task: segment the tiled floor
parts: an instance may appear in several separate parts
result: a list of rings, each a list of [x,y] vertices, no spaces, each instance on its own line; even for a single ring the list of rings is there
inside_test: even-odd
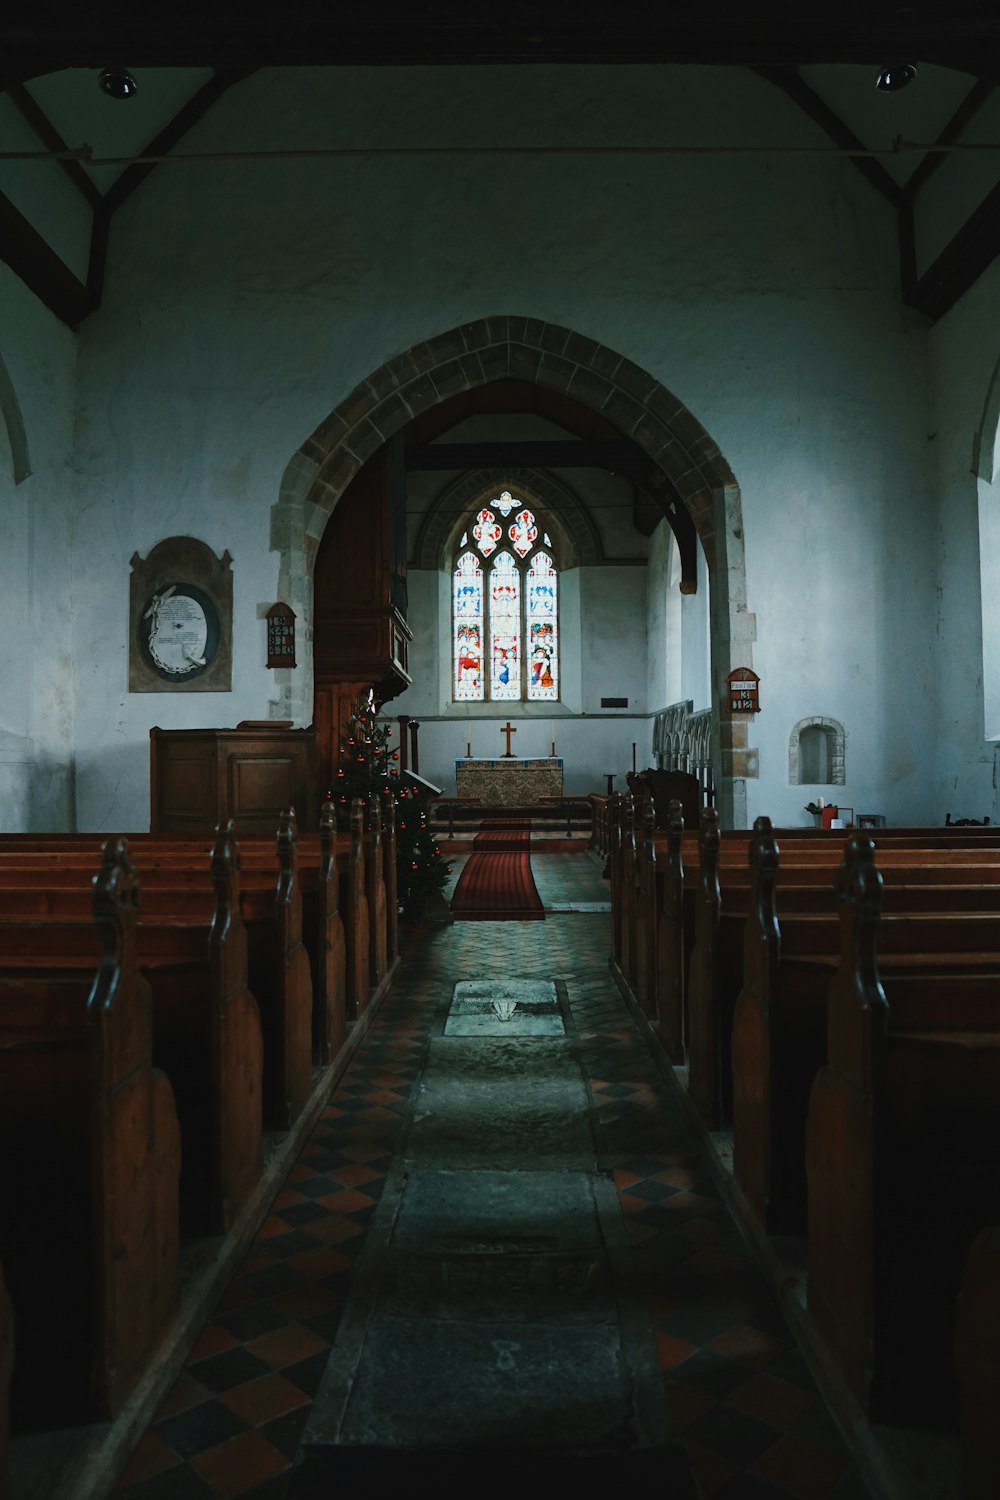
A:
[[[861,1500],[866,1494],[749,1253],[724,1210],[698,1143],[669,1085],[663,1082],[608,972],[609,917],[593,913],[549,916],[544,923],[460,923],[407,937],[400,976],[275,1203],[241,1269],[223,1298],[122,1479],[118,1492],[132,1500],[184,1500],[194,1496],[283,1498],[294,1454],[344,1308],[354,1267],[401,1134],[408,1093],[422,1059],[431,1020],[447,1007],[455,982],[488,973],[565,980],[596,1106],[603,1147],[610,1158],[633,1249],[635,1275],[654,1324],[667,1397],[705,1500]],[[581,854],[542,854],[536,864],[546,887],[577,900],[602,887],[594,865]]]

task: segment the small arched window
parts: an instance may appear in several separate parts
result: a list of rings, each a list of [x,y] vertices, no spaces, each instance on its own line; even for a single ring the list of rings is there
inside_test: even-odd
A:
[[[452,574],[453,695],[454,701],[544,701],[559,698],[558,574],[552,541],[531,510],[505,492],[478,510],[461,536]]]

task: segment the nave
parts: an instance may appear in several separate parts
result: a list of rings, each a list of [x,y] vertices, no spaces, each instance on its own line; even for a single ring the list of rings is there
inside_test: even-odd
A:
[[[610,919],[604,912],[549,912],[544,923],[467,922],[405,935],[397,979],[241,1265],[115,1491],[134,1500],[242,1495],[299,1500],[294,1460],[315,1413],[314,1405],[360,1274],[371,1270],[370,1240],[386,1194],[394,1192],[394,1166],[412,1125],[432,1037],[440,1033],[457,984],[486,976],[562,982],[570,1045],[582,1068],[599,1167],[611,1175],[631,1252],[631,1276],[616,1291],[639,1302],[639,1345],[646,1339],[659,1367],[655,1400],[686,1452],[698,1494],[730,1500],[859,1500],[866,1494],[763,1279],[721,1202],[705,1156],[672,1086],[662,1078],[609,973]],[[581,854],[532,854],[536,882],[545,905],[607,901],[608,888],[593,860]],[[445,1367],[435,1390],[432,1367],[425,1370],[413,1400],[447,1403],[459,1393],[455,1371]],[[525,1166],[533,1165],[532,1142],[524,1141]],[[495,1422],[498,1401],[483,1403]]]

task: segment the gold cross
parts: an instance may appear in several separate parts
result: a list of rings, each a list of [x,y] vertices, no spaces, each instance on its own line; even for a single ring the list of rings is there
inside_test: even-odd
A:
[[[511,749],[511,735],[517,732],[516,727],[512,726],[509,720],[506,725],[500,727],[500,732],[506,734],[506,750],[502,758],[516,758],[515,753]]]

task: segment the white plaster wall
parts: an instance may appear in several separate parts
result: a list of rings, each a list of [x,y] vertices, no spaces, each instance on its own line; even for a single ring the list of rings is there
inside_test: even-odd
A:
[[[985,601],[980,592],[979,505],[995,506],[997,486],[980,485],[973,467],[976,439],[985,415],[991,429],[995,428],[996,406],[984,413],[1000,356],[1000,265],[994,264],[931,331],[935,405],[934,444],[940,499],[932,550],[937,564],[934,593],[929,606],[939,650],[936,691],[928,706],[929,740],[934,759],[934,802],[939,815],[1000,818],[997,784],[998,724],[984,724],[983,679],[983,618],[995,624],[995,599],[990,596],[991,583],[997,579],[996,557],[987,551],[982,558],[987,586]],[[1000,634],[986,641],[986,660],[991,666],[1000,646]],[[984,433],[984,443],[991,452],[992,433]]]
[[[72,825],[73,658],[83,647],[73,634],[70,573],[74,475],[72,463],[75,339],[28,291],[5,266],[0,266],[0,352],[20,409],[33,472],[19,484],[15,484],[6,443],[0,455],[0,638],[4,643],[3,690],[0,694],[0,831],[40,831]]]
[[[553,724],[557,756],[564,758],[564,791],[567,796],[607,791],[607,772],[615,774],[614,790],[626,791],[625,772],[632,767],[632,743],[636,743],[636,760],[640,769],[648,762],[649,720],[628,715],[580,717],[530,718],[511,713],[509,721],[517,726],[517,734],[512,737],[512,750],[522,758],[549,756]],[[448,794],[455,794],[455,759],[464,757],[467,743],[471,743],[473,757],[496,758],[505,752],[506,737],[499,730],[509,717],[494,713],[489,717],[466,719],[421,719],[419,734],[419,773]]]
[[[847,162],[835,158],[763,160],[579,157],[390,159],[220,164],[153,174],[116,217],[104,306],[81,331],[79,441],[81,499],[88,516],[77,563],[79,805],[83,826],[143,826],[147,815],[146,752],[150,724],[225,724],[265,715],[274,692],[255,606],[274,600],[279,556],[269,551],[269,515],[289,455],[360,379],[415,342],[485,314],[525,313],[576,329],[629,356],[682,399],[719,444],[742,489],[749,594],[766,710],[752,728],[763,779],[750,785],[750,811],[790,812],[802,799],[786,786],[789,727],[807,713],[828,712],[848,723],[851,790],[896,818],[924,815],[929,791],[925,709],[934,659],[934,627],[926,607],[934,570],[924,539],[931,521],[924,325],[899,311],[892,212]],[[190,149],[468,143],[503,141],[550,144],[825,140],[784,97],[751,74],[695,69],[539,69],[264,71],[231,90],[189,137]],[[127,557],[181,531],[234,553],[235,650],[233,694],[126,695]],[[610,690],[644,702],[648,687],[641,569],[624,570],[636,607],[604,622],[634,642],[635,674],[623,688],[609,659],[584,663],[583,708]],[[582,574],[581,613],[602,608]],[[82,644],[100,631],[106,652],[89,658]]]

